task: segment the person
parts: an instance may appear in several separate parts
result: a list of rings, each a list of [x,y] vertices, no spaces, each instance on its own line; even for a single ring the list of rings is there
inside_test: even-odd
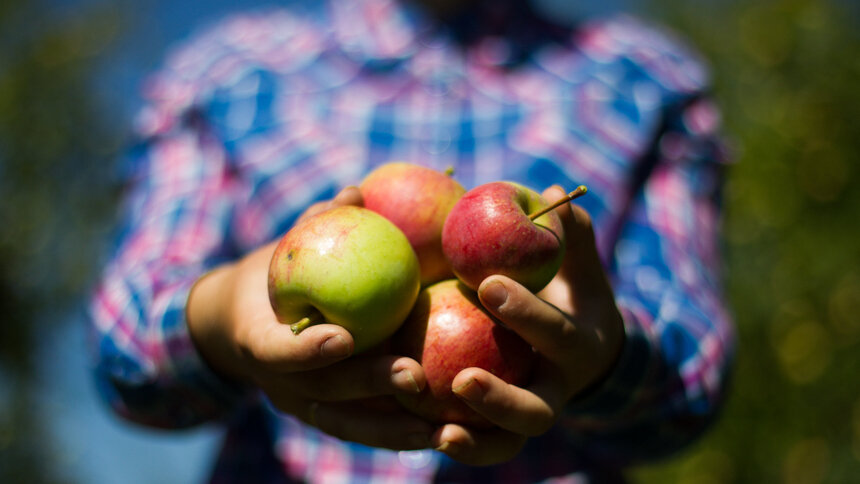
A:
[[[124,165],[128,189],[121,230],[91,304],[96,380],[102,395],[121,416],[152,427],[181,428],[215,421],[229,429],[211,475],[212,482],[364,481],[527,482],[567,477],[572,482],[622,481],[625,466],[673,453],[692,442],[712,422],[723,400],[734,348],[733,329],[721,295],[719,247],[720,194],[726,158],[704,64],[672,35],[624,14],[561,26],[524,0],[469,1],[330,0],[318,9],[281,8],[232,16],[185,42],[146,85],[147,103],[136,122],[139,141]],[[299,219],[340,204],[362,204],[355,184],[375,166],[399,159],[443,170],[451,165],[466,188],[494,180],[513,180],[541,190],[550,201],[582,183],[590,194],[558,209],[567,237],[564,267],[545,290],[535,295],[503,276],[489,276],[479,287],[481,304],[534,347],[541,360],[529,386],[514,387],[479,369],[465,369],[454,382],[456,394],[495,425],[487,430],[424,421],[396,405],[397,394],[420,391],[427,381],[419,362],[402,356],[376,353],[352,355],[352,336],[330,323],[313,326],[296,336],[276,321],[268,300],[265,277],[274,242]]]

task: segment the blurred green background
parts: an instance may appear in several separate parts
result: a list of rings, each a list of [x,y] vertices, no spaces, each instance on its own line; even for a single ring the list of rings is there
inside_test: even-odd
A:
[[[747,2],[736,0],[651,0],[643,2],[611,2],[669,26],[690,40],[713,64],[716,94],[738,162],[731,168],[726,194],[725,245],[727,291],[741,342],[730,396],[718,424],[700,440],[676,457],[632,470],[633,482],[656,483],[786,482],[793,483],[859,482],[860,478],[860,213],[857,164],[860,146],[860,8],[851,1],[797,0]],[[211,18],[234,7],[227,2],[191,3],[7,0],[0,4],[0,355],[0,482],[96,482],[86,467],[95,466],[93,454],[72,452],[76,432],[86,432],[88,423],[58,424],[56,416],[68,413],[73,420],[106,413],[101,407],[84,411],[62,368],[84,374],[81,307],[108,241],[119,188],[115,182],[115,163],[127,139],[138,77],[156,65],[168,44],[196,26],[178,22]],[[155,434],[111,421],[130,441],[145,440],[144,450],[173,445],[176,439],[195,439],[187,461],[200,462],[215,434],[176,436]],[[89,433],[77,439],[101,438]]]
[[[860,222],[860,195],[858,173],[860,148],[860,14],[855,3],[811,0],[702,2],[672,0],[654,3],[658,18],[687,36],[711,60],[726,127],[737,147],[737,163],[731,170],[726,194],[725,237],[727,293],[739,332],[739,352],[732,391],[721,420],[703,440],[673,461],[636,473],[645,482],[719,483],[726,482],[783,482],[787,483],[860,482]]]

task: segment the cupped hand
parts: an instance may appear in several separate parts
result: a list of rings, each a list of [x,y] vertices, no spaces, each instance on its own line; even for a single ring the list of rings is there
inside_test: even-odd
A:
[[[590,217],[582,208],[571,204],[565,204],[557,209],[565,230],[566,255],[560,272],[538,296],[509,278],[497,275],[486,278],[478,289],[480,301],[496,317],[532,345],[539,355],[539,361],[530,385],[523,387],[512,386],[479,367],[461,370],[452,383],[453,391],[472,408],[495,424],[496,428],[488,430],[471,429],[455,424],[446,424],[433,435],[434,446],[456,460],[473,465],[490,465],[511,459],[519,452],[529,437],[543,434],[555,424],[569,401],[600,381],[611,369],[617,359],[624,341],[623,322],[606,275],[598,257]],[[561,199],[566,193],[555,185],[542,194],[551,202]]]
[[[422,367],[413,359],[381,354],[352,355],[354,342],[350,333],[340,326],[329,324],[314,325],[295,335],[286,324],[278,322],[268,298],[267,280],[268,266],[277,243],[270,243],[232,264],[218,268],[199,280],[189,296],[187,322],[192,339],[203,357],[215,371],[228,378],[258,387],[276,408],[341,439],[373,446],[397,449],[428,448],[435,427],[401,409],[392,396],[399,392],[418,393],[427,382]],[[300,219],[339,205],[361,205],[361,193],[355,187],[346,189],[331,201],[317,203],[309,208]]]

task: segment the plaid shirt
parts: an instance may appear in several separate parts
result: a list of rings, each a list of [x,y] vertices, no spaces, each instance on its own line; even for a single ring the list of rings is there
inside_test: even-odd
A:
[[[123,167],[130,191],[123,209],[124,223],[91,304],[97,380],[101,393],[120,415],[148,425],[173,428],[214,421],[226,422],[230,431],[213,475],[214,482],[282,482],[288,480],[331,482],[518,481],[578,482],[616,477],[620,464],[672,452],[702,432],[720,404],[735,338],[720,295],[718,240],[722,158],[717,133],[720,117],[706,95],[707,76],[702,64],[673,37],[623,15],[561,30],[519,11],[513,41],[472,31],[470,23],[435,26],[419,12],[391,0],[330,1],[314,13],[277,10],[228,18],[178,48],[146,86],[147,105],[136,120],[140,141]],[[190,285],[206,271],[283,234],[310,203],[331,197],[376,166],[390,160],[407,160],[439,169],[454,165],[458,180],[468,187],[500,179],[515,180],[533,187],[589,185],[589,195],[579,200],[593,217],[598,245],[626,323],[627,341],[616,368],[600,386],[568,406],[566,414],[551,432],[531,440],[515,460],[493,467],[469,469],[434,451],[395,452],[339,441],[276,412],[257,394],[216,377],[193,349],[183,316]]]

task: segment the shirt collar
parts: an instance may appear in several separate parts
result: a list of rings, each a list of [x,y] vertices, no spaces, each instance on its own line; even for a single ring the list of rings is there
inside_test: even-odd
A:
[[[401,2],[396,0],[329,0],[328,7],[332,21],[333,38],[347,55],[361,62],[396,62],[409,57],[415,50],[415,43],[420,31],[429,29],[430,25],[422,25],[418,13],[412,10]]]
[[[363,64],[368,63],[383,67],[395,64],[412,56],[420,43],[453,42],[468,43],[483,50],[490,45],[496,53],[506,51],[505,60],[494,55],[487,59],[490,64],[504,64],[520,60],[538,43],[553,39],[559,40],[567,34],[567,28],[552,24],[536,15],[528,2],[507,0],[477,1],[461,15],[443,25],[433,20],[416,2],[404,0],[327,0],[332,23],[333,39],[346,55]],[[481,24],[485,29],[500,25],[507,25],[514,39],[513,46],[491,32],[476,31],[474,17],[485,19]]]

